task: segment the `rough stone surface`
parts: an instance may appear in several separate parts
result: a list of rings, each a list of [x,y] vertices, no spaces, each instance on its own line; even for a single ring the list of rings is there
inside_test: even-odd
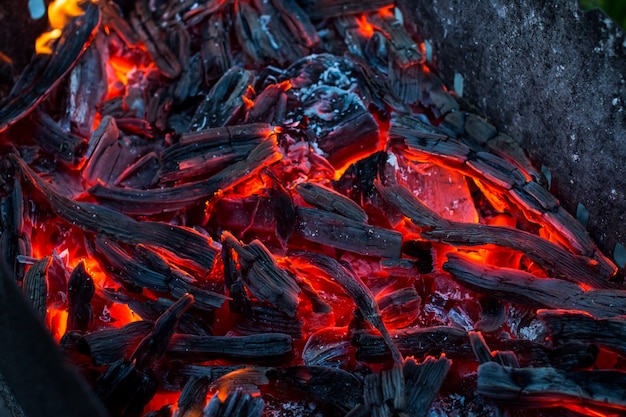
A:
[[[417,35],[432,43],[435,68],[448,86],[452,87],[455,72],[464,77],[463,98],[502,130],[517,138],[538,167],[545,165],[552,174],[552,191],[570,213],[576,214],[577,203],[582,203],[590,213],[588,229],[603,251],[610,256],[617,242],[626,244],[626,42],[625,33],[599,10],[580,12],[577,0],[405,0],[403,9],[407,19],[412,16]]]

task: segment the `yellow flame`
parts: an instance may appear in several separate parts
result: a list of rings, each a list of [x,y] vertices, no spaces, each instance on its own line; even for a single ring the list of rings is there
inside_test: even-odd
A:
[[[53,41],[60,37],[62,32],[61,30],[72,21],[72,19],[83,14],[84,10],[79,6],[87,0],[54,0],[48,7],[48,17],[52,30],[41,35],[39,37],[36,41],[36,52],[40,54],[48,54],[52,53],[51,45]]]

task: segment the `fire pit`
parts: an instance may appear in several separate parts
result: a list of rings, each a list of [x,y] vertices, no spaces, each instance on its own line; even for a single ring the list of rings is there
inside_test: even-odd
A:
[[[28,382],[39,377],[44,390],[58,391],[59,414],[129,416],[394,416],[495,415],[506,411],[518,416],[579,415],[617,415],[626,409],[626,375],[623,370],[626,299],[616,264],[600,251],[583,226],[550,194],[544,173],[534,167],[516,141],[462,103],[460,82],[450,91],[431,69],[432,43],[419,34],[419,20],[386,1],[149,1],[84,3],[69,10],[56,32],[38,40],[38,51],[0,107],[2,211],[0,248],[10,271],[4,273],[7,301],[18,287],[32,308],[22,314],[21,299],[11,304],[33,334],[20,343],[50,343],[36,331],[43,322],[66,358],[83,376],[82,386],[57,356],[33,352],[39,372],[20,379],[14,363],[0,364],[13,416],[46,414],[25,401]],[[67,391],[48,382],[58,374],[74,388]],[[7,320],[6,331],[14,332],[20,321]]]

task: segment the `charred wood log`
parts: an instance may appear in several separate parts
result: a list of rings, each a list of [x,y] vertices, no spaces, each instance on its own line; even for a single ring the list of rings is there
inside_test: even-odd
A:
[[[260,241],[256,240],[247,245],[242,244],[231,234],[226,231],[223,235],[223,239],[238,255],[242,278],[250,292],[258,299],[269,303],[292,318],[297,310],[300,289],[294,280],[284,269],[280,268],[269,251]]]
[[[604,347],[621,355],[626,355],[626,321],[623,317],[607,318],[595,318],[589,314],[581,311],[551,310],[540,310],[538,313],[539,318],[543,321],[554,344],[560,346],[565,346],[571,343],[581,342],[586,343],[593,343]]]
[[[226,167],[206,180],[189,183],[171,187],[155,188],[147,190],[112,187],[100,182],[89,189],[89,193],[95,197],[101,204],[128,214],[139,215],[149,215],[174,211],[189,207],[201,201],[211,198],[215,192],[232,187],[259,172],[261,168],[277,161],[280,157],[272,139],[266,139],[256,147],[248,154],[246,159],[236,162]]]
[[[62,195],[48,183],[44,181],[22,161],[14,155],[9,155],[9,159],[19,170],[23,179],[32,185],[49,203],[55,212],[63,219],[87,231],[109,237],[114,240],[131,244],[146,243],[165,248],[208,269],[212,267],[216,251],[211,245],[211,240],[203,235],[190,229],[157,222],[139,222],[123,214],[96,204],[81,202],[76,202]]]
[[[183,389],[178,401],[178,408],[176,412],[176,417],[191,417],[200,416],[206,404],[206,399],[209,387],[209,379],[202,377],[191,377]]]
[[[218,80],[198,107],[192,119],[189,129],[191,131],[197,131],[209,128],[223,127],[227,125],[236,118],[239,111],[243,104],[243,98],[249,87],[254,84],[255,76],[254,72],[235,67],[230,69]]]
[[[77,343],[77,348],[79,352],[90,357],[93,365],[98,366],[110,365],[121,359],[128,357],[141,341],[150,334],[154,327],[154,323],[147,321],[137,321],[118,328],[105,329],[87,333],[80,338]]]
[[[494,362],[490,362],[478,366],[478,383],[477,392],[488,400],[505,407],[538,408],[569,406],[576,406],[589,408],[597,412],[610,414],[626,410],[626,373],[619,371],[605,370],[583,371],[564,371],[552,368],[513,368],[500,365]]]
[[[349,362],[352,350],[351,344],[346,335],[347,329],[343,328],[324,328],[312,334],[307,341],[302,352],[302,358],[305,365],[310,366],[332,367],[337,368],[344,368]]]
[[[44,150],[52,155],[60,161],[70,165],[75,166],[79,164],[87,147],[87,141],[82,137],[64,131],[50,116],[43,112],[37,111],[29,118],[29,122],[33,129],[32,136],[33,140]]]
[[[596,288],[613,288],[608,279],[616,272],[615,268],[609,268],[593,259],[572,253],[553,243],[533,234],[516,229],[505,227],[455,222],[445,220],[428,208],[404,187],[400,186],[385,187],[380,184],[377,188],[385,200],[396,207],[416,225],[422,229],[421,234],[423,238],[457,246],[472,246],[492,244],[520,251],[532,259],[556,277],[575,282],[581,282]]]
[[[352,200],[331,189],[315,183],[309,182],[299,183],[294,190],[308,203],[322,209],[339,214],[355,221],[365,223],[367,220],[367,214],[361,207]]]
[[[511,268],[500,268],[479,264],[456,254],[449,253],[447,262],[443,264],[443,269],[451,274],[456,281],[472,290],[501,299],[531,307],[535,309],[546,308],[551,309],[582,310],[600,318],[626,315],[626,291],[614,289],[608,290],[584,290],[578,285],[563,281],[559,279],[539,278],[529,273]]]
[[[46,257],[31,266],[26,273],[23,280],[22,289],[26,297],[30,302],[36,314],[42,321],[43,324],[45,321],[47,310],[47,299],[48,291],[47,278],[46,276],[48,267],[51,261],[50,257]]]
[[[392,230],[370,225],[350,219],[341,215],[317,209],[298,207],[296,211],[297,220],[296,234],[309,241],[364,255],[391,258],[400,258],[402,239],[402,234]]]
[[[246,336],[200,336],[179,334],[174,336],[168,348],[168,354],[173,357],[189,363],[203,362],[220,358],[226,358],[242,360],[251,360],[260,361],[274,359],[288,355],[292,350],[292,339],[288,334],[272,333],[264,333]]]
[[[68,299],[68,308],[67,331],[88,331],[93,319],[93,311],[90,303],[95,291],[95,286],[93,281],[86,269],[84,262],[82,260],[74,269],[69,277],[67,289]]]
[[[20,255],[30,256],[30,240],[24,232],[24,198],[20,182],[11,177],[10,193],[0,198],[0,255],[18,281],[22,279],[24,275],[24,266],[18,260]]]

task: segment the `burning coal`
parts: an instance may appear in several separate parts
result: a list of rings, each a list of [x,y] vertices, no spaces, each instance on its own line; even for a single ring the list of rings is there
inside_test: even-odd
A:
[[[560,406],[583,415],[619,415],[626,407],[626,382],[623,371],[625,294],[614,281],[618,268],[599,251],[585,230],[546,189],[545,181],[513,139],[462,106],[429,68],[423,46],[403,26],[401,9],[380,0],[158,1],[137,0],[125,8],[112,1],[74,3],[58,16],[56,0],[48,13],[64,18],[52,25],[57,35],[34,58],[0,108],[0,129],[3,145],[0,249],[39,318],[44,321],[68,359],[77,365],[112,416],[396,416],[490,415],[527,408],[524,415],[557,415],[545,410]]]

